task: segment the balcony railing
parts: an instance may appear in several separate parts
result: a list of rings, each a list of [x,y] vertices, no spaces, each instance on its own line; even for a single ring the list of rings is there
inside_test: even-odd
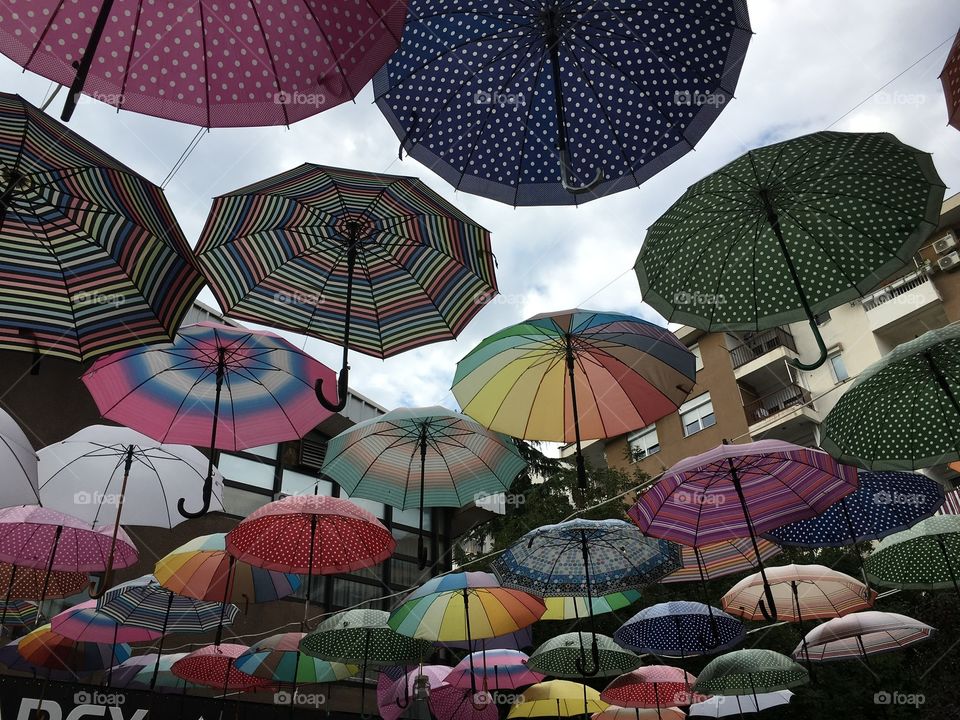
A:
[[[743,343],[731,349],[730,354],[734,369],[738,368],[765,354],[783,346],[796,353],[797,349],[792,333],[778,327],[767,330],[745,334]]]
[[[811,395],[807,390],[799,385],[791,384],[765,396],[745,404],[745,411],[749,425],[765,420],[783,411],[811,402]]]
[[[881,305],[897,298],[931,281],[930,275],[926,271],[921,269],[903,277],[869,295],[862,298],[862,304],[865,310],[869,311]]]

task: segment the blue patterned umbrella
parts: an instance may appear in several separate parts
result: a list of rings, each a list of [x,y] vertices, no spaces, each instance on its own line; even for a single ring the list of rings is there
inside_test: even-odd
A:
[[[411,0],[401,46],[373,81],[377,103],[409,153],[459,189],[515,205],[574,204],[639,185],[692,149],[732,97],[752,30],[744,0],[715,0],[711,2],[613,0],[463,0],[452,5],[446,0]]]
[[[740,620],[720,610],[698,602],[675,601],[656,604],[637,613],[614,633],[614,638],[618,644],[634,651],[668,657],[685,657],[729,651],[745,638],[745,628]]]
[[[503,586],[518,589],[541,597],[558,596],[585,596],[592,625],[592,635],[596,637],[592,598],[597,596],[634,589],[659,580],[680,567],[682,563],[680,546],[670,542],[644,536],[636,526],[621,520],[600,520],[576,519],[553,525],[545,525],[526,534],[493,562],[493,570]],[[598,668],[599,649],[594,639],[592,650],[594,661],[593,668]],[[592,675],[582,661],[579,668],[583,676]]]

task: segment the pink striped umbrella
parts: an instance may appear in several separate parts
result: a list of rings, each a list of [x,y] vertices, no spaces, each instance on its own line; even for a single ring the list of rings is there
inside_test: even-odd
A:
[[[54,632],[67,638],[80,641],[111,644],[124,643],[149,642],[160,638],[163,634],[154,630],[116,622],[113,618],[97,610],[97,600],[89,600],[67,609],[52,618],[51,627]]]
[[[858,658],[866,660],[868,655],[894,651],[928,639],[935,630],[931,626],[904,615],[889,612],[863,611],[832,619],[816,627],[805,636],[805,641],[796,648],[792,656],[797,659],[808,656],[811,661],[821,662]]]
[[[668,470],[661,479],[646,491],[627,513],[645,534],[695,547],[738,538],[750,538],[765,590],[766,604],[760,606],[764,616],[772,620],[777,618],[776,605],[768,584],[757,535],[796,521],[814,517],[859,487],[856,468],[841,465],[826,453],[777,440],[762,440],[738,445],[724,444],[708,452],[685,459]]]

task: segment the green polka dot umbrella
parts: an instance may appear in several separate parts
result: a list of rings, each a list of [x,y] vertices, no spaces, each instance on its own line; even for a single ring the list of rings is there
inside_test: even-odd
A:
[[[932,330],[914,340],[903,343],[861,373],[824,420],[822,448],[841,461],[874,470],[912,470],[960,460],[960,355],[960,322]]]
[[[583,674],[577,666],[582,660],[585,648],[589,646],[593,640],[591,633],[585,632],[572,632],[559,635],[548,640],[535,650],[527,662],[528,668],[542,674],[565,679],[581,678]],[[621,647],[610,637],[603,635],[595,635],[598,651],[598,661],[595,675],[603,677],[616,676],[640,667],[642,662],[639,656]]]
[[[904,589],[954,589],[960,596],[960,515],[937,515],[922,521],[910,529],[889,536],[876,545],[873,552],[866,560],[865,567],[868,579],[880,586]]]
[[[726,696],[737,695],[751,695],[755,700],[758,694],[783,690],[806,684],[810,680],[807,670],[785,655],[767,649],[747,649],[736,651],[719,656],[709,663],[698,676],[693,688],[695,693]]]
[[[694,185],[649,229],[635,266],[644,299],[669,320],[708,330],[756,330],[808,320],[822,352],[817,361],[809,365],[793,361],[800,369],[814,369],[826,361],[826,349],[813,317],[865,294],[907,264],[937,225],[945,187],[928,155],[904,144],[891,134],[821,132],[752,150]]]

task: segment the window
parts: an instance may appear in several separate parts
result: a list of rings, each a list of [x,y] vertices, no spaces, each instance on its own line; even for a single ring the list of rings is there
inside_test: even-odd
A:
[[[709,393],[705,393],[681,405],[679,412],[684,432],[684,436],[687,437],[716,424],[716,420],[711,398]]]
[[[704,366],[701,351],[698,344],[694,344],[687,349],[695,356],[696,363],[695,367],[697,372],[703,369]]]
[[[401,510],[394,508],[392,516],[392,523],[403,525],[413,528],[419,527],[420,508],[413,508],[405,510]],[[432,529],[432,525],[431,508],[425,508],[423,515],[423,527],[425,531]]]
[[[265,490],[273,491],[274,486],[275,469],[273,464],[253,460],[226,453],[221,452],[217,466],[223,476],[227,480]]]
[[[843,382],[849,378],[849,374],[845,366],[841,353],[837,352],[828,356],[833,375],[836,382]]]
[[[656,425],[628,434],[627,440],[632,461],[636,462],[656,453],[660,451],[660,446],[657,433]]]
[[[350,581],[341,577],[333,578],[332,603],[334,607],[348,607],[388,594],[388,590],[381,586]],[[378,604],[372,603],[364,607],[371,608],[376,608]]]
[[[317,486],[317,494],[328,496],[332,495],[333,485],[328,481],[322,480],[314,476],[287,469],[284,469],[282,475],[281,492],[285,494],[292,495],[314,494],[314,486]]]

